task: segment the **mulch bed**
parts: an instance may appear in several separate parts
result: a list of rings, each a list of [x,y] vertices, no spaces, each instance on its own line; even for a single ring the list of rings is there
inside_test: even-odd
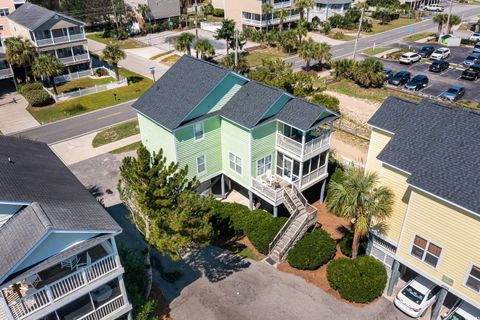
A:
[[[172,319],[169,314],[170,310],[168,301],[166,299],[161,291],[157,286],[153,285],[152,288],[152,292],[151,290],[150,297],[155,300],[156,300],[157,304],[157,306],[155,312],[155,316],[156,316],[161,320],[172,320]]]

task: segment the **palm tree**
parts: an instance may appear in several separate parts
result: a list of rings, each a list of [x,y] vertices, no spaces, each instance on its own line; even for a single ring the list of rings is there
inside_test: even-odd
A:
[[[280,20],[280,24],[279,25],[280,31],[283,31],[283,27],[285,19],[291,14],[286,10],[282,10],[284,9],[281,10],[277,12],[279,13],[277,13]]]
[[[443,26],[447,21],[449,15],[443,14],[438,14],[434,16],[432,20],[434,23],[438,24],[437,36],[438,35],[439,37],[442,32]]]
[[[194,47],[197,52],[201,54],[200,55],[201,59],[206,60],[208,56],[213,56],[215,53],[214,47],[212,45],[207,39],[201,39],[196,42]]]
[[[272,19],[268,20],[267,27],[267,32],[269,27],[270,22],[273,18],[273,13],[274,9],[273,5],[269,2],[262,4],[262,13],[271,16],[271,18]]]
[[[450,34],[452,26],[460,24],[462,21],[462,20],[459,16],[455,15],[451,15],[450,19],[448,23],[447,30],[447,34]],[[448,18],[447,19],[448,21]]]
[[[331,51],[331,47],[329,44],[325,43],[319,43],[318,55],[316,58],[320,64],[326,63],[330,63],[332,56]]]
[[[310,38],[307,39],[309,40],[303,41],[303,42],[299,49],[298,53],[300,58],[302,58],[306,63],[306,69],[310,71],[310,67],[311,61],[313,58],[314,60],[317,55],[318,46],[319,44]]]
[[[369,172],[365,173],[361,170],[356,168],[351,168],[344,171],[339,181],[331,181],[328,189],[327,208],[335,215],[353,220],[354,235],[352,247],[352,259],[357,258],[360,238],[366,236],[372,224],[377,223],[375,227],[382,231],[384,227],[383,221],[391,215],[393,200],[393,192],[388,188],[384,186],[378,186],[378,177],[376,173]]]
[[[113,66],[116,75],[116,79],[119,80],[119,78],[118,63],[122,60],[126,58],[126,56],[125,52],[121,49],[120,49],[119,45],[115,44],[116,45],[107,45],[103,51],[102,53],[103,53],[102,59],[107,61],[107,62]]]
[[[32,74],[36,77],[44,77],[48,79],[52,83],[55,95],[58,94],[55,82],[53,79],[56,76],[61,74],[64,70],[64,66],[57,57],[50,54],[41,54],[35,58],[32,65]]]
[[[311,10],[315,4],[314,0],[297,0],[296,4],[295,5],[295,9],[299,11],[300,13],[300,20],[303,21],[304,21],[304,15],[306,9],[307,11],[307,21],[309,17],[310,8]]]
[[[151,13],[151,8],[146,4],[138,4],[136,9],[141,15],[144,20],[146,20],[147,16]]]
[[[184,32],[179,35],[176,40],[175,46],[178,51],[186,52],[187,54],[191,56],[191,47],[192,43],[195,38],[196,37],[192,34],[187,32]]]
[[[31,43],[27,40],[20,37],[12,37],[8,38],[4,41],[6,48],[6,58],[10,65],[15,65],[19,67],[23,67],[24,69],[25,80],[26,82],[28,77],[27,70],[28,66],[30,65],[34,55],[35,51]]]

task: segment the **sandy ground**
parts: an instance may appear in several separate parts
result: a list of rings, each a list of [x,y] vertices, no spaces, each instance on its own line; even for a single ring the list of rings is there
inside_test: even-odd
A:
[[[340,102],[340,109],[341,113],[354,120],[357,122],[360,122],[366,124],[367,122],[378,109],[380,106],[380,104],[375,103],[365,100],[356,98],[342,94],[332,91],[327,91],[324,93],[334,96],[338,98]]]
[[[368,142],[360,138],[357,138],[349,134],[337,130],[333,133],[332,144],[332,149],[334,153],[337,157],[345,163],[350,163],[352,162],[360,166],[364,166],[367,158],[368,150]],[[363,141],[357,141],[361,139]]]

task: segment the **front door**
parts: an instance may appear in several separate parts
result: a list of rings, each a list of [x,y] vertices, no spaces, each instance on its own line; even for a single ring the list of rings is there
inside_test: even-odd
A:
[[[284,156],[283,161],[283,178],[288,181],[291,182],[292,180],[293,162],[294,161],[286,156]]]

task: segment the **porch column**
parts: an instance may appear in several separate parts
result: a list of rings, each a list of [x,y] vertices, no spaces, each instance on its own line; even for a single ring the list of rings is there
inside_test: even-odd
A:
[[[274,206],[273,209],[273,215],[276,219],[278,216],[278,206]]]
[[[306,132],[302,132],[302,148],[301,156],[302,158],[305,152],[305,148],[306,136]]]
[[[56,43],[54,41],[53,33],[51,29],[49,30],[50,32],[52,43]]]
[[[225,197],[225,187],[224,174],[221,174],[221,191],[222,199],[226,198]]]
[[[38,45],[35,34],[36,33],[32,31],[31,34],[33,38],[33,41],[36,42],[34,43]]]
[[[432,308],[431,316],[431,320],[437,320],[438,318],[442,307],[448,292],[448,291],[445,287],[441,287],[443,288],[439,291],[437,298],[437,300],[435,303]]]
[[[326,180],[325,178],[322,182],[322,184],[320,194],[320,203],[323,204],[324,202],[325,188],[326,184]]]
[[[249,200],[249,209],[252,210],[253,210],[253,195],[252,191],[249,190],[248,192]]]
[[[68,39],[70,43],[71,40],[69,30],[69,28],[66,28]]]
[[[118,276],[119,286],[120,287],[124,302],[126,304],[128,300],[126,288],[124,282],[123,275]]]
[[[55,55],[58,59],[58,54],[57,49],[54,49]]]
[[[303,167],[304,163],[302,162],[300,162],[299,169],[299,183],[298,188],[300,189],[302,187],[303,171]]]
[[[6,302],[3,297],[0,297],[0,307],[3,308],[4,312],[8,320],[13,320],[15,319],[12,315],[11,311],[8,306]]]
[[[393,294],[393,290],[399,279],[400,275],[400,270],[399,272],[400,264],[397,260],[394,260],[392,267],[391,274],[388,285],[387,290],[387,295],[390,296]]]
[[[70,47],[70,50],[72,55],[73,61],[75,61],[75,57],[73,49],[73,47]]]

